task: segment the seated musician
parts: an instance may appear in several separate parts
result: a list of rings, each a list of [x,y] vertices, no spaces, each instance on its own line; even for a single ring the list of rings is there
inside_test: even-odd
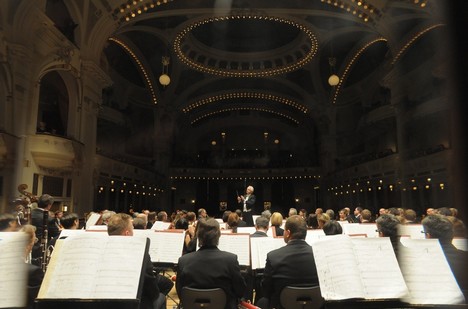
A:
[[[325,235],[336,235],[343,234],[343,230],[340,223],[339,223],[335,220],[329,220],[324,224],[323,229]]]
[[[39,267],[30,263],[32,249],[37,240],[35,232],[36,228],[32,225],[27,224],[22,226],[20,232],[24,232],[28,237],[28,241],[26,246],[25,255],[25,259],[27,262],[28,270],[27,293],[27,309],[31,309],[34,308],[34,301],[38,294],[41,284],[43,280],[43,270]]]
[[[268,237],[267,233],[269,226],[269,221],[266,217],[262,216],[256,218],[255,225],[256,230],[252,235],[251,233],[251,237]]]
[[[444,252],[446,258],[455,278],[457,281],[460,288],[463,292],[466,299],[468,295],[468,272],[466,271],[466,267],[468,260],[468,252],[457,249],[452,243],[454,231],[453,230],[453,226],[450,220],[446,217],[442,215],[429,215],[422,220],[422,224],[427,238],[437,238]]]
[[[206,220],[199,220],[197,227],[197,237],[200,248],[198,251],[186,254],[179,258],[176,285],[177,292],[180,298],[183,287],[199,288],[200,289],[221,288],[226,294],[227,301],[225,309],[237,309],[238,299],[243,296],[246,285],[241,273],[237,255],[219,250],[217,247],[221,233],[219,224],[215,219],[211,218]]]
[[[279,299],[280,294],[283,288],[287,286],[319,286],[317,271],[312,247],[305,242],[307,231],[307,226],[305,221],[300,215],[294,215],[287,219],[283,238],[287,245],[268,253],[264,273],[264,277],[262,283],[264,297],[257,304],[261,309],[274,308],[282,308]]]
[[[379,233],[379,237],[389,237],[392,244],[392,246],[397,258],[398,258],[398,251],[401,244],[400,242],[399,227],[401,224],[400,220],[395,216],[391,214],[383,214],[378,217],[376,221],[377,231]]]
[[[284,230],[281,226],[283,222],[283,217],[281,213],[279,212],[274,212],[271,217],[270,219],[272,230],[274,227],[276,236],[283,236],[284,232]]]
[[[158,287],[158,280],[153,272],[153,268],[149,254],[145,253],[145,262],[146,268],[145,270],[143,288],[140,305],[140,309],[162,309],[166,308],[166,304],[165,295],[161,293]],[[122,213],[117,213],[108,220],[108,235],[129,236],[133,236],[133,231],[132,216]]]

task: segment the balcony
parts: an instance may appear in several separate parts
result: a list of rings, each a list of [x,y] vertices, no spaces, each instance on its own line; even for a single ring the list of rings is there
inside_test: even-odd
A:
[[[29,136],[27,146],[31,154],[36,165],[42,168],[49,169],[67,171],[71,170],[75,167],[81,165],[83,156],[84,146],[82,143],[60,136],[41,134]]]

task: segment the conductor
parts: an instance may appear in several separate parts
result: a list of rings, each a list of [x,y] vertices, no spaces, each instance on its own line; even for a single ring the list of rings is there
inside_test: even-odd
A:
[[[254,225],[252,214],[252,208],[254,207],[255,201],[256,199],[254,193],[253,195],[254,190],[253,186],[248,186],[246,189],[246,194],[244,195],[238,195],[237,199],[239,204],[242,206],[243,212],[242,216],[243,220],[247,223],[247,226],[249,226],[253,227]]]

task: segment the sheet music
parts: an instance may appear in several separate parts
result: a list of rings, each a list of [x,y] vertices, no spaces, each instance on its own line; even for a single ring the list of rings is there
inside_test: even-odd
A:
[[[25,250],[28,239],[28,235],[21,232],[0,232],[0,308],[25,307],[27,299],[27,283],[28,271],[26,263],[24,261]]]
[[[377,227],[375,223],[350,223],[342,225],[343,233],[348,235],[351,234],[366,234],[368,238],[369,237],[378,237]]]
[[[468,251],[468,239],[464,238],[455,238],[452,240],[452,244],[459,250]]]
[[[155,221],[151,228],[151,230],[158,230],[156,231],[166,230],[168,229],[171,223],[169,222],[159,221]]]
[[[251,255],[251,259],[252,269],[261,269],[265,268],[267,254],[271,251],[279,248],[286,245],[283,238],[258,237],[251,237],[250,240]]]
[[[107,225],[92,225],[90,226],[85,230],[90,231],[106,231],[107,233]]]
[[[146,243],[146,238],[122,236],[104,236],[100,233],[86,233],[78,235],[74,235],[62,240],[58,240],[39,292],[38,298],[63,299],[67,298],[88,299],[136,299],[137,295]]]
[[[399,235],[406,236],[408,236],[413,239],[424,239],[425,237],[424,230],[421,224],[410,224],[406,225],[399,225]]]
[[[171,232],[144,230],[134,230],[134,237],[148,237],[150,240],[150,245],[149,252],[152,262],[169,263],[177,264],[178,260],[182,255],[185,234],[183,230],[172,230]]]
[[[335,300],[355,298],[365,298],[365,295],[360,277],[360,272],[356,265],[356,259],[352,243],[348,236],[344,235],[336,235],[323,238],[312,243],[313,252],[318,274],[322,297],[326,300]]]
[[[66,237],[74,235],[81,234],[86,232],[87,231],[82,229],[78,230],[65,229],[61,230],[61,231],[59,235],[59,239],[61,237]]]
[[[250,266],[250,234],[221,234],[219,241],[218,248],[221,250],[233,253],[237,255],[238,257],[239,264],[243,266]]]
[[[388,237],[381,237],[379,238],[349,238],[354,246],[354,250],[357,261],[357,265],[360,270],[364,290],[366,294],[366,298],[381,298],[385,299],[394,298],[400,298],[408,295],[408,289],[405,282],[390,240]]]
[[[403,242],[404,246],[399,252],[399,256],[401,269],[410,293],[410,297],[404,300],[414,304],[458,304],[464,302],[464,297],[453,275],[440,245],[437,239],[407,239]]]
[[[87,230],[90,226],[96,225],[100,218],[101,218],[101,214],[96,213],[92,213],[86,222],[85,226]]]
[[[237,232],[240,233],[244,233],[251,234],[255,233],[256,229],[255,227],[238,227]]]
[[[326,236],[322,229],[308,229],[305,241],[310,245],[312,245],[312,243]]]

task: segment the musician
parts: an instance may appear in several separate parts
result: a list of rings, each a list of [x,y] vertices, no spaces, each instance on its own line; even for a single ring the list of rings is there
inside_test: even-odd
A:
[[[146,267],[145,270],[143,288],[140,305],[140,309],[166,309],[166,304],[165,295],[161,293],[158,287],[158,281],[153,272],[153,268],[149,254],[146,252],[144,259],[146,259],[144,263]],[[133,225],[131,216],[123,213],[117,213],[108,220],[108,229],[107,231],[110,236],[114,235],[121,236],[133,236]]]
[[[468,295],[468,272],[466,272],[466,267],[468,260],[468,252],[459,250],[452,244],[453,236],[453,226],[450,220],[446,217],[442,215],[429,215],[423,219],[422,224],[427,238],[437,238],[443,250],[448,263],[458,283],[466,298]]]
[[[264,277],[262,283],[264,297],[258,302],[258,306],[263,309],[272,308],[282,308],[279,301],[279,296],[283,288],[287,286],[295,286],[300,285],[315,286],[319,285],[317,272],[312,247],[305,242],[307,231],[306,221],[300,215],[295,215],[287,219],[283,238],[287,245],[268,253],[264,273]]]
[[[246,284],[241,274],[239,263],[236,255],[231,253],[219,250],[217,246],[221,235],[219,222],[212,218],[205,220],[200,220],[197,225],[197,234],[198,242],[200,247],[198,251],[186,254],[179,258],[176,285],[177,292],[180,299],[183,287],[200,288],[198,289],[221,288],[226,294],[227,300],[225,309],[237,309],[238,299],[243,296],[246,288]]]
[[[204,208],[200,208],[199,210],[198,208],[198,220],[202,219],[206,219],[208,217],[207,214],[206,210]]]
[[[36,236],[40,241],[37,243],[35,245],[32,252],[32,257],[36,264],[38,259],[43,257],[43,251],[47,246],[48,238],[45,234],[44,228],[47,229],[48,224],[50,220],[49,216],[49,212],[51,207],[54,202],[54,198],[50,195],[44,194],[40,196],[37,202],[38,207],[31,211],[31,224],[36,227]]]
[[[283,217],[281,213],[279,212],[274,212],[270,218],[271,226],[275,231],[275,235],[278,236],[283,236],[284,232],[284,229],[281,227],[283,223]]]
[[[41,285],[43,280],[44,274],[41,268],[35,265],[29,263],[30,259],[30,255],[33,247],[37,240],[35,232],[37,230],[34,226],[26,224],[22,226],[20,232],[24,232],[28,237],[28,242],[26,246],[25,253],[25,261],[27,262],[28,272],[27,295],[27,309],[31,309],[34,308],[34,301],[38,294]]]
[[[241,204],[243,212],[243,219],[247,224],[247,226],[254,226],[253,218],[252,215],[252,211],[254,207],[256,200],[256,198],[254,194],[253,195],[254,190],[253,186],[248,186],[246,189],[246,194],[244,195],[239,195],[237,198],[239,204]]]
[[[0,215],[0,232],[13,232],[18,230],[18,221],[16,217],[12,214],[4,214]]]
[[[334,220],[330,220],[324,224],[323,229],[325,235],[336,235],[343,234],[343,231],[341,225],[338,221]]]
[[[256,230],[252,235],[251,233],[251,237],[268,237],[267,233],[269,226],[269,220],[265,217],[261,216],[256,218],[255,226]]]

